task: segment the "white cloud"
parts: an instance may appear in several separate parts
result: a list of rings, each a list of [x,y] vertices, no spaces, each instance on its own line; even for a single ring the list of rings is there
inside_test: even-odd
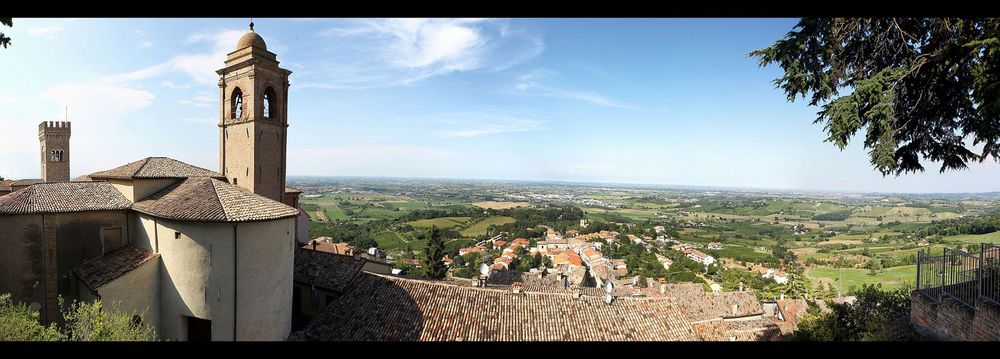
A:
[[[345,57],[331,60],[322,67],[332,70],[324,72],[326,78],[310,79],[296,87],[302,88],[366,88],[384,86],[409,85],[427,78],[454,72],[481,70],[497,71],[516,65],[537,56],[545,48],[541,38],[511,29],[505,20],[475,19],[371,19],[343,21],[343,25],[320,32],[319,36],[338,37],[333,46],[340,46],[333,52]]]
[[[178,85],[173,82],[169,80],[164,80],[162,83],[163,86],[172,89],[189,89],[191,85],[187,84],[183,85]]]
[[[40,93],[41,98],[59,105],[59,111],[54,118],[62,118],[63,106],[69,106],[71,119],[74,123],[83,123],[89,126],[98,126],[121,120],[130,114],[151,104],[155,97],[153,93],[145,90],[134,89],[122,84],[101,82],[87,84],[67,83],[56,85]]]
[[[58,25],[50,25],[48,26],[34,26],[28,27],[28,33],[34,36],[47,37],[45,38],[53,39],[55,38],[55,34],[63,30],[63,27]]]
[[[543,80],[561,75],[557,72],[546,69],[538,69],[519,76],[515,87],[519,92],[529,95],[549,97],[567,99],[581,101],[600,106],[620,108],[634,110],[645,110],[638,107],[625,105],[613,100],[602,94],[594,91],[584,91],[548,86],[543,84]]]
[[[443,116],[434,122],[442,125],[448,129],[435,131],[434,134],[441,137],[452,138],[463,138],[505,133],[514,132],[524,132],[541,130],[543,125],[541,121],[506,115],[482,113],[471,113],[467,114],[456,114]]]

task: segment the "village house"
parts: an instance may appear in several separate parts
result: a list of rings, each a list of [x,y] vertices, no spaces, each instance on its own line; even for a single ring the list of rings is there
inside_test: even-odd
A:
[[[723,247],[722,243],[718,242],[711,242],[707,245],[707,249],[712,250],[721,250]]]
[[[711,256],[694,249],[686,249],[681,252],[689,258],[704,265],[710,265],[715,262],[715,258]]]

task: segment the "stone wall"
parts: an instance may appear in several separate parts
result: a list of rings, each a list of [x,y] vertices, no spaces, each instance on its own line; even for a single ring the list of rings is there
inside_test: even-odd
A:
[[[1000,341],[1000,306],[979,301],[976,310],[949,298],[944,298],[937,303],[918,291],[912,291],[911,296],[911,321],[915,330],[922,335],[931,339],[948,340],[987,341]]]

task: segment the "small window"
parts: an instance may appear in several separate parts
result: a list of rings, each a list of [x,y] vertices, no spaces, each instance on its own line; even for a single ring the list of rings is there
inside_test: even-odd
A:
[[[62,162],[63,160],[63,150],[59,149],[55,149],[50,151],[50,160],[53,162]]]
[[[175,232],[175,239],[180,239],[181,237],[181,233],[176,231]]]
[[[264,91],[263,102],[263,118],[269,118],[274,117],[276,109],[274,105],[276,96],[274,89],[269,87]]]
[[[231,98],[232,107],[231,112],[231,117],[234,119],[239,119],[243,117],[243,95],[241,90],[238,87],[233,90]]]
[[[238,185],[238,180],[237,178],[233,178],[233,185]]]

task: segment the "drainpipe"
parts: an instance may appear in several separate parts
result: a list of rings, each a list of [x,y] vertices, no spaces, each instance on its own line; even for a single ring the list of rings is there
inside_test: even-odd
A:
[[[238,282],[237,278],[238,268],[237,260],[238,256],[237,243],[237,228],[238,224],[234,223],[233,226],[234,231],[233,233],[234,255],[234,281],[233,283],[234,289],[233,293],[234,297],[233,328],[233,341],[237,341],[237,306],[238,302],[237,289]]]

